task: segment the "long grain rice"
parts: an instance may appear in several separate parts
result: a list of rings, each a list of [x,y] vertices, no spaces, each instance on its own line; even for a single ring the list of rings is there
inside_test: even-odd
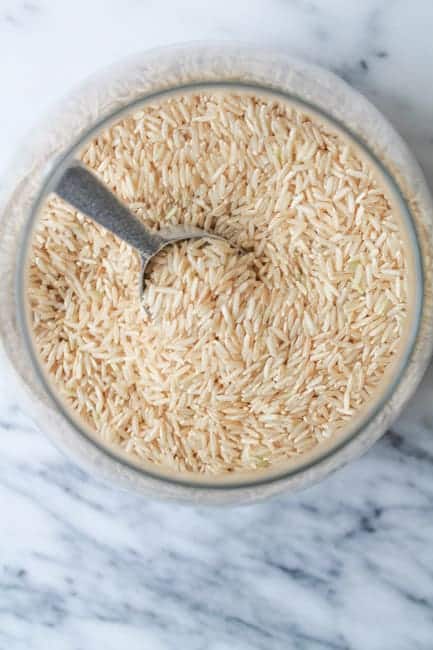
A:
[[[82,151],[82,160],[151,228],[182,222],[214,230],[232,243],[189,241],[166,249],[154,261],[143,303],[138,298],[139,258],[129,247],[55,197],[49,198],[35,232],[28,290],[36,346],[56,388],[76,414],[104,440],[134,456],[183,471],[214,473],[260,468],[304,454],[329,437],[340,435],[354,415],[371,401],[397,351],[407,316],[407,268],[399,223],[387,197],[368,164],[339,134],[291,106],[271,99],[225,92],[176,96],[145,107],[102,132]]]

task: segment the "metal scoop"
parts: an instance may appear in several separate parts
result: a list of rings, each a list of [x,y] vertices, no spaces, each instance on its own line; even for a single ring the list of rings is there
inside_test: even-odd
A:
[[[63,173],[54,189],[55,193],[78,210],[137,250],[142,260],[140,283],[140,297],[143,293],[145,284],[145,271],[151,259],[165,247],[176,242],[189,239],[210,238],[224,240],[224,238],[195,227],[183,226],[176,226],[154,233],[147,229],[113,193],[91,172],[78,162],[74,162]]]

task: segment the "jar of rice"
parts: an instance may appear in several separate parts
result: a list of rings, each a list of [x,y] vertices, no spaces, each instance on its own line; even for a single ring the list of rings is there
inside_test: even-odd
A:
[[[432,348],[431,200],[419,167],[387,121],[364,99],[334,75],[278,53],[226,44],[175,48],[139,56],[98,75],[69,97],[29,141],[7,186],[13,190],[3,205],[0,245],[3,270],[1,332],[5,352],[23,399],[39,425],[58,445],[90,471],[147,495],[208,503],[229,503],[255,500],[311,484],[367,449],[387,428],[420,382]],[[56,179],[71,159],[80,159],[151,229],[178,224],[195,225],[223,236],[227,241],[187,241],[168,248],[154,260],[143,298],[138,297],[136,281],[140,260],[130,247],[52,194]]]

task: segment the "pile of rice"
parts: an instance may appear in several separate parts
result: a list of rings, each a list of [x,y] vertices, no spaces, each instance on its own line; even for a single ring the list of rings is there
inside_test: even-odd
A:
[[[138,298],[139,257],[132,249],[57,198],[50,196],[34,234],[28,293],[36,347],[56,389],[77,416],[107,442],[137,457],[181,471],[215,474],[260,468],[299,456],[344,429],[355,413],[371,401],[389,364],[397,353],[407,314],[407,270],[400,224],[370,167],[338,133],[298,109],[277,100],[243,93],[211,92],[172,97],[147,106],[102,132],[82,153],[82,160],[151,228],[187,222],[223,235],[229,241],[189,241],[169,247],[154,261],[142,303]]]

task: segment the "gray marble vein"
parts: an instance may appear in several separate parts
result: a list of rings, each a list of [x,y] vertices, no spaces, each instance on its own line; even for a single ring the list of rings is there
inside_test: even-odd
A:
[[[433,643],[433,367],[413,400],[390,432],[366,456],[305,493],[249,507],[222,509],[192,508],[149,502],[99,483],[64,459],[33,425],[30,414],[23,413],[5,373],[0,376],[0,650],[169,650],[173,649],[206,650],[431,650]],[[414,2],[375,0],[354,3],[341,0],[241,0],[230,2],[123,0],[75,0],[0,0],[0,77],[3,83],[0,110],[0,167],[4,167],[25,133],[52,103],[92,71],[136,50],[177,41],[214,38],[240,39],[277,47],[332,68],[367,95],[392,121],[418,156],[433,189],[433,4],[428,0]]]

